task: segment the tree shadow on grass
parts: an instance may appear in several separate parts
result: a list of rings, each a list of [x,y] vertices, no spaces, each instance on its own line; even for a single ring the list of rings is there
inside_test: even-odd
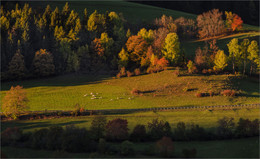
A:
[[[105,80],[109,79],[113,76],[111,75],[100,75],[88,74],[82,75],[69,74],[65,75],[51,77],[38,79],[32,79],[20,81],[15,81],[1,82],[1,91],[5,91],[10,89],[12,85],[13,86],[20,85],[24,87],[25,88],[29,88],[42,86],[46,87],[53,86],[72,86],[83,85],[100,83]]]
[[[60,123],[56,123],[46,122],[48,121],[44,122],[23,122],[17,121],[19,122],[13,121],[8,121],[6,122],[2,122],[1,125],[1,132],[5,130],[6,128],[11,127],[17,127],[22,129],[23,130],[29,129],[44,128],[44,127],[47,128],[51,126],[60,126],[75,125],[88,122],[89,121],[72,121]]]

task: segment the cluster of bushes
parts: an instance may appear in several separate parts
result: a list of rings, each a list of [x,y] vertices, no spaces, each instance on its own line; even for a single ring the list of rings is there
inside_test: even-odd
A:
[[[139,68],[134,69],[134,71],[133,72],[129,71],[126,70],[125,67],[123,67],[119,70],[121,71],[116,75],[117,78],[126,77],[126,76],[129,77],[133,76],[137,76],[141,74],[141,72]]]
[[[227,89],[219,93],[219,92],[210,91],[207,93],[208,92],[204,93],[202,92],[198,92],[194,95],[197,97],[204,97],[211,96],[209,97],[215,96],[220,94],[224,96],[233,97],[239,95],[239,91]]]

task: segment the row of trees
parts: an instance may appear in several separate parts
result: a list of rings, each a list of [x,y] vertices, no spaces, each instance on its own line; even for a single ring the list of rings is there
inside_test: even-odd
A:
[[[51,126],[53,127],[39,129],[33,132],[27,133],[23,133],[19,128],[8,128],[1,133],[1,146],[22,146],[36,149],[59,150],[63,150],[69,152],[95,152],[97,151],[101,153],[117,153],[118,150],[115,147],[107,145],[106,141],[113,142],[120,142],[125,141],[121,144],[120,155],[126,155],[133,154],[133,144],[127,140],[134,142],[158,141],[156,144],[158,147],[160,153],[165,153],[165,147],[172,148],[172,140],[178,141],[197,140],[207,140],[224,139],[240,137],[259,136],[259,119],[252,121],[240,118],[236,127],[233,118],[224,117],[218,121],[218,126],[215,133],[206,130],[198,125],[191,124],[188,129],[186,124],[182,122],[178,122],[173,132],[169,123],[162,120],[155,119],[147,123],[147,130],[145,125],[137,124],[130,135],[129,132],[127,120],[118,118],[107,122],[106,118],[102,116],[96,116],[92,121],[90,129],[80,128],[73,125],[66,126],[65,128],[58,126]],[[161,155],[165,157],[166,153]]]
[[[57,7],[53,10],[49,5],[44,9],[33,10],[27,3],[20,9],[17,3],[15,9],[11,10],[7,10],[1,5],[1,65],[2,79],[20,79],[28,77],[39,77],[80,71],[85,72],[96,71],[101,69],[116,70],[123,68],[132,71],[137,68],[149,73],[162,70],[168,65],[178,66],[183,66],[185,59],[184,52],[180,44],[180,39],[195,38],[198,32],[201,38],[222,34],[224,30],[237,30],[242,28],[242,22],[238,16],[230,12],[226,12],[226,26],[221,18],[222,13],[217,10],[213,10],[198,16],[197,22],[191,19],[186,19],[182,17],[174,20],[172,17],[163,15],[161,18],[157,18],[150,27],[151,29],[142,28],[135,34],[131,33],[130,29],[136,30],[126,25],[126,21],[121,14],[113,12],[108,12],[101,14],[96,11],[89,15],[87,9],[84,10],[82,19],[75,10],[71,10],[67,2],[61,11]]]

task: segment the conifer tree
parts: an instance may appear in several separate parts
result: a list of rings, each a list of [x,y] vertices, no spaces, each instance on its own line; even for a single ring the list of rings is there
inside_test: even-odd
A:
[[[8,74],[11,79],[21,79],[25,77],[26,75],[27,70],[26,69],[23,55],[19,52],[21,51],[19,49],[14,56],[13,55],[12,59],[9,64],[8,70]]]

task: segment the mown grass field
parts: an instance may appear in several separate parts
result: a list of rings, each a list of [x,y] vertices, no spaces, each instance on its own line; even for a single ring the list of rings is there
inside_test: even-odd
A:
[[[106,115],[107,121],[112,119],[119,118],[127,119],[128,123],[128,128],[132,131],[136,124],[141,124],[148,125],[146,124],[156,118],[169,122],[172,128],[175,128],[178,122],[185,122],[188,128],[191,123],[198,124],[206,129],[213,130],[217,127],[217,121],[225,116],[234,118],[236,123],[240,118],[247,118],[251,120],[260,119],[259,115],[260,111],[259,109],[254,109],[220,110],[208,110],[200,110],[178,111],[162,111],[152,112],[154,111],[148,112],[139,112],[126,114],[110,115]],[[1,131],[5,130],[8,127],[17,127],[21,128],[24,132],[33,131],[37,129],[56,125],[65,126],[73,124],[80,127],[84,127],[89,129],[92,121],[95,116],[81,116],[79,117],[69,117],[49,119],[30,120],[12,121],[2,121],[2,125]]]
[[[252,137],[254,138],[238,139],[232,140],[212,141],[208,141],[200,142],[196,141],[190,142],[174,142],[174,150],[173,154],[177,157],[184,157],[182,153],[182,149],[186,149],[197,148],[197,157],[200,158],[259,158],[259,137]],[[53,158],[57,157],[62,158],[86,158],[91,155],[88,153],[74,153],[60,152],[41,150],[35,150],[24,148],[2,147],[2,152],[9,158],[39,158],[37,157],[46,158]],[[149,156],[140,155],[140,152],[144,151],[150,147],[154,145],[154,143],[134,143],[134,147],[135,151],[139,153],[138,155],[129,157],[144,157],[149,158]],[[119,148],[120,144],[113,144]],[[112,156],[105,156],[108,157],[114,157]],[[103,155],[98,157],[104,157]],[[155,157],[157,156],[152,156]]]
[[[99,76],[89,75],[69,75],[46,78],[47,79],[38,79],[14,82],[10,82],[2,83],[1,98],[5,96],[6,91],[10,89],[11,86],[21,85],[26,89],[29,102],[29,110],[35,111],[38,110],[73,110],[77,102],[82,107],[86,109],[92,109],[96,110],[101,109],[123,109],[140,108],[163,107],[190,106],[228,105],[239,104],[259,103],[259,84],[258,80],[243,79],[231,80],[232,75],[211,75],[207,76],[199,75],[186,75],[184,70],[182,75],[178,77],[172,72],[175,70],[167,70],[159,73],[128,77],[117,79],[107,76],[97,75]],[[198,92],[207,93],[211,91],[218,93],[225,89],[229,89],[234,88],[242,92],[241,96],[233,97],[226,97],[219,95],[211,97],[210,96],[198,98],[194,95]],[[133,88],[141,90],[144,94],[137,96],[135,96],[130,93]],[[92,99],[91,93],[95,94],[98,93],[95,97],[103,99]],[[185,87],[189,90],[185,92]]]

